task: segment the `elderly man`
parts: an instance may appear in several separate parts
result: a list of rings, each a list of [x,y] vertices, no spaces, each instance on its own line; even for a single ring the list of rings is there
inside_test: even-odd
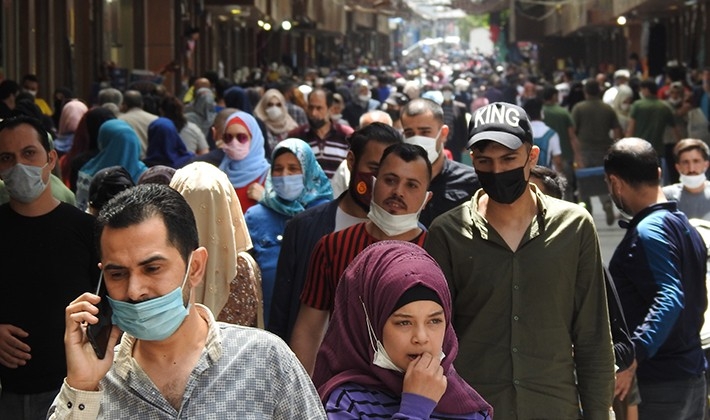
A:
[[[385,149],[380,162],[367,221],[322,237],[316,245],[311,256],[308,273],[301,298],[301,306],[290,343],[293,350],[308,372],[313,371],[316,354],[322,340],[333,305],[335,290],[341,275],[350,262],[369,245],[381,240],[404,240],[423,245],[425,232],[418,224],[419,214],[432,195],[428,190],[431,178],[431,165],[424,150],[418,146],[407,144],[395,144]]]
[[[296,359],[281,340],[260,330],[216,322],[208,308],[195,302],[193,291],[204,278],[208,256],[205,248],[199,246],[196,222],[190,206],[178,192],[165,185],[147,184],[122,192],[107,203],[99,215],[97,229],[105,294],[84,293],[68,305],[65,312],[65,344],[67,356],[67,377],[50,411],[50,418],[61,419],[82,416],[89,418],[200,418],[325,418],[325,414],[312,383]],[[102,343],[110,349],[100,359],[87,338],[85,324],[96,324],[109,306],[112,312],[110,336]],[[124,335],[117,347],[111,351],[122,331]]]

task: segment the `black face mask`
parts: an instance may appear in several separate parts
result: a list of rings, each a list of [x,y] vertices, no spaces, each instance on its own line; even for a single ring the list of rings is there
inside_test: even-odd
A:
[[[326,120],[324,119],[313,119],[309,118],[308,121],[309,121],[309,125],[314,129],[317,130],[324,126],[326,124]]]
[[[503,204],[510,204],[517,200],[525,191],[528,187],[528,182],[525,178],[524,171],[524,166],[518,168],[503,172],[498,173],[477,171],[478,178],[485,192],[493,201]]]

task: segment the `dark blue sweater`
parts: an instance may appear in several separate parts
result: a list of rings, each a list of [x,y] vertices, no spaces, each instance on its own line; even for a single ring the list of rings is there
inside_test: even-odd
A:
[[[706,273],[706,247],[698,232],[689,223],[685,215],[677,210],[676,202],[665,202],[649,206],[621,227],[627,227],[628,231],[616,250],[609,266],[623,307],[625,317],[632,334],[639,366],[637,373],[638,380],[661,381],[676,380],[698,376],[705,371],[706,361],[700,343],[699,332],[704,320],[703,314],[707,306]]]

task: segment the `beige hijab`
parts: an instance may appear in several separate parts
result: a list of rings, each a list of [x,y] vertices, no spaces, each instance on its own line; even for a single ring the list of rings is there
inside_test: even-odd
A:
[[[286,108],[286,101],[281,92],[276,89],[269,89],[264,94],[255,107],[254,114],[265,123],[271,133],[277,135],[281,135],[298,127],[298,125],[295,121],[289,114]],[[281,104],[282,114],[280,118],[276,120],[269,119],[266,113],[267,104],[274,98]]]
[[[206,305],[215,315],[219,314],[227,301],[230,291],[230,283],[237,274],[237,253],[252,248],[252,244],[237,195],[226,174],[213,165],[203,162],[196,162],[176,171],[169,185],[182,194],[194,212],[197,225],[200,245],[205,247],[208,252],[207,268],[204,281],[195,289],[196,302]]]

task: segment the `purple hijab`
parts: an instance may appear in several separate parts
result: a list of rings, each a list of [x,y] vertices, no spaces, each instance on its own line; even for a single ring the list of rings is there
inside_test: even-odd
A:
[[[438,295],[444,310],[446,326],[442,350],[446,355],[441,364],[447,379],[447,388],[435,409],[440,414],[465,414],[486,410],[492,414],[492,407],[469,385],[458,375],[453,366],[458,350],[458,341],[452,326],[452,301],[446,280],[436,261],[420,247],[412,243],[400,241],[380,241],[368,247],[355,258],[342,275],[335,296],[334,309],[329,326],[317,356],[313,380],[321,398],[325,402],[333,390],[344,383],[351,382],[401,395],[403,383],[403,374],[373,365],[374,352],[370,343],[363,307],[364,303],[378,339],[382,342],[382,332],[386,321],[395,308],[395,304],[406,290],[420,284],[431,289]]]

